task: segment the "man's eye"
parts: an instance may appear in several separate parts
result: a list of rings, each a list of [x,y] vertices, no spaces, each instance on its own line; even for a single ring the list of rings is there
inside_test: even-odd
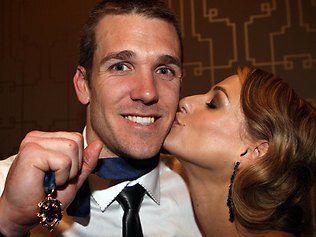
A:
[[[124,71],[128,70],[128,68],[125,64],[121,63],[116,63],[118,64],[114,64],[111,68],[112,70],[119,71]]]
[[[168,80],[169,81],[174,79],[175,77],[173,71],[168,68],[164,67],[161,67],[157,69],[156,74],[157,72],[157,77],[160,79],[164,80]]]
[[[159,74],[169,74],[167,73],[173,74],[173,73],[169,68],[163,67],[161,68],[159,68],[158,71]]]
[[[166,80],[173,80],[178,78],[179,80],[181,77],[181,73],[180,69],[178,73],[178,71],[173,69],[173,68],[162,66],[163,67],[159,67],[156,71],[156,74],[159,79]]]

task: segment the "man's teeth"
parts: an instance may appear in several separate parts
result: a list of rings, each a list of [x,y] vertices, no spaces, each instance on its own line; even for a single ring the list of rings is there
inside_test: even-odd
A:
[[[155,121],[154,117],[148,117],[132,116],[126,116],[125,118],[133,122],[138,123],[143,125],[147,125],[151,124]]]

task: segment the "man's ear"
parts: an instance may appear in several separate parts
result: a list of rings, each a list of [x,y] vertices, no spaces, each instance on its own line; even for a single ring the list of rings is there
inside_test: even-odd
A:
[[[77,66],[76,72],[73,78],[74,87],[77,95],[78,100],[83,104],[88,104],[90,101],[90,92],[88,82],[86,78],[86,72],[85,68],[79,65],[80,66]]]

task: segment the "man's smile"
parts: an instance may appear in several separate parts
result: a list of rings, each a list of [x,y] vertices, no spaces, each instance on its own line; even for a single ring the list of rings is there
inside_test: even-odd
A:
[[[155,117],[150,116],[150,117],[134,116],[132,116],[128,115],[130,116],[125,116],[124,118],[130,121],[140,124],[145,125],[149,125],[155,122]]]

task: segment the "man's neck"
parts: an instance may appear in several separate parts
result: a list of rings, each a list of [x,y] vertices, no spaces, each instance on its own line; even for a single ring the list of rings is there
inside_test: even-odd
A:
[[[119,180],[105,179],[98,176],[94,174],[90,174],[88,178],[88,179],[90,190],[101,190],[106,189],[115,185],[119,183],[124,182],[124,180]]]

